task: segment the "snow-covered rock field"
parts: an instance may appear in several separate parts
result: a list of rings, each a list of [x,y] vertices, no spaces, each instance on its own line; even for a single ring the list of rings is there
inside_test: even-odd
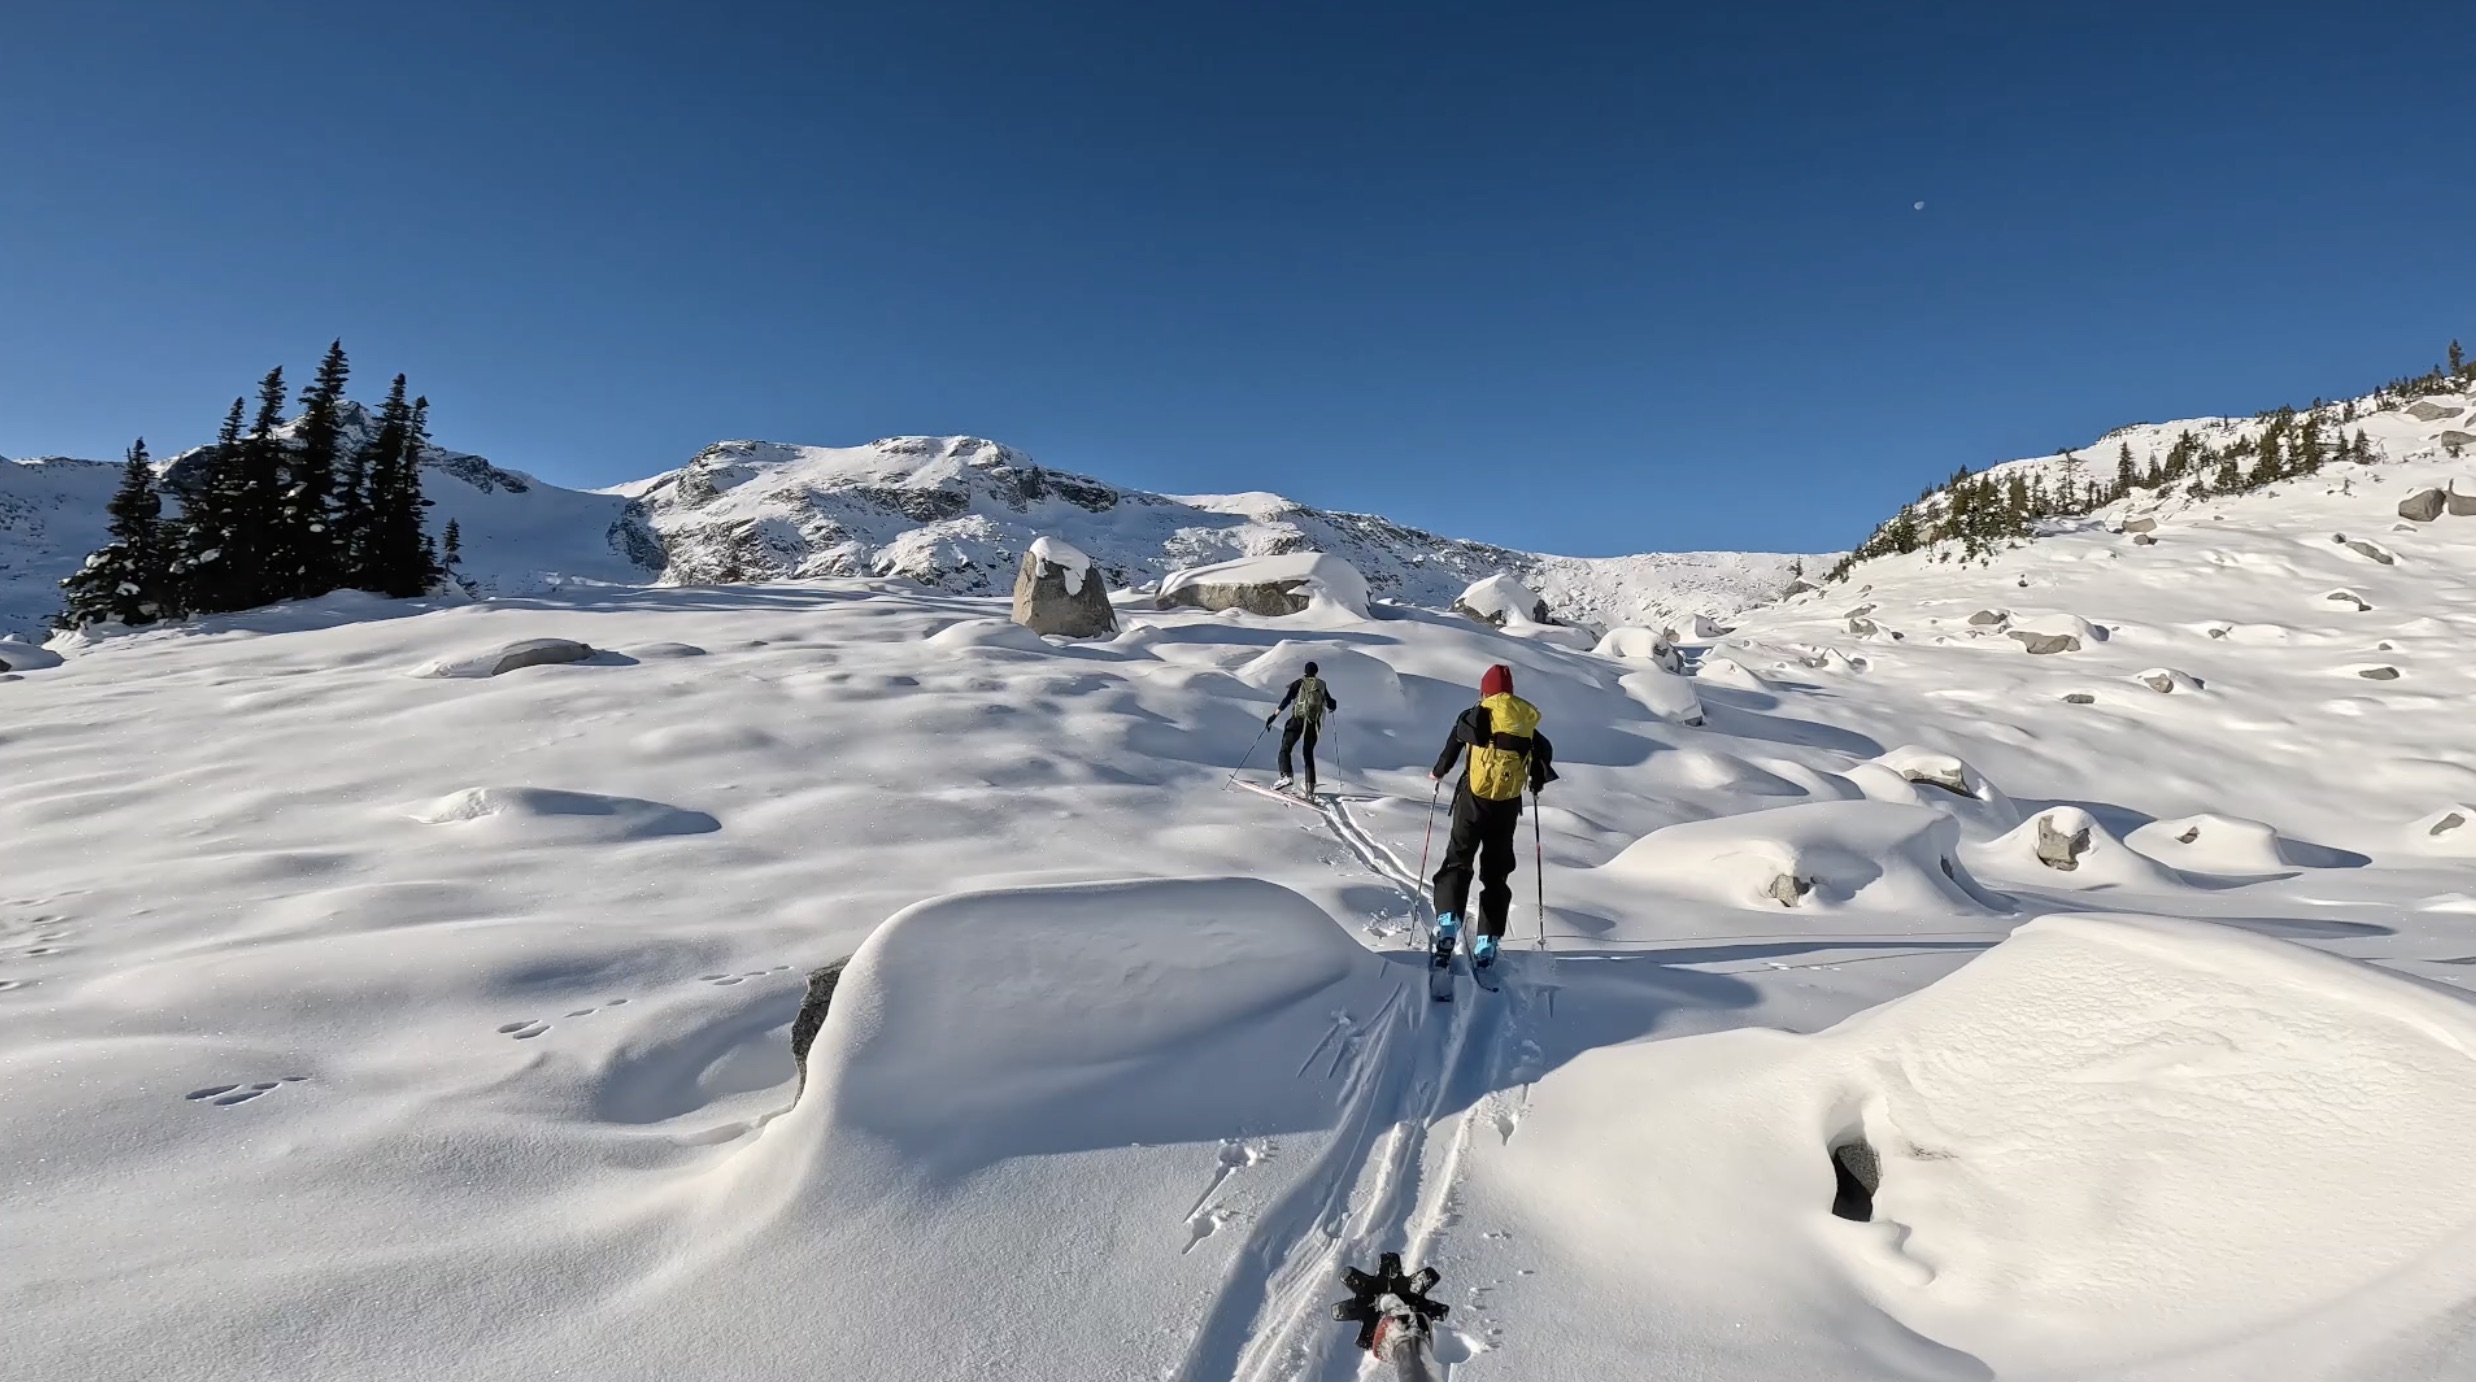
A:
[[[1271,616],[1120,600],[1114,638],[1046,640],[1006,621],[1006,598],[865,576],[702,588],[587,586],[431,604],[350,596],[84,642],[0,688],[0,1311],[10,1372],[32,1378],[1309,1380],[1359,1377],[1336,1274],[1388,1250],[1442,1271],[1444,1378],[2418,1382],[2476,1376],[2476,657],[2476,515],[2405,524],[2397,501],[2476,470],[2436,453],[2207,502],[2136,500],[1976,566],[1907,556],[1667,645],[1642,629],[1587,643],[1385,600]],[[1436,749],[1493,661],[1543,710],[1563,774],[1524,837],[1502,991],[1428,1001],[1420,945]],[[1315,804],[1229,788],[1270,776],[1263,717],[1309,658],[1337,695]],[[803,1071],[791,1038],[815,969],[840,965]],[[2073,635],[2078,650],[2037,654],[2012,631]]]

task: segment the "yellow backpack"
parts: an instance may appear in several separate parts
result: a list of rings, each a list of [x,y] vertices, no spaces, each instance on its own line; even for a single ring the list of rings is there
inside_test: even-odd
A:
[[[1496,801],[1519,799],[1529,780],[1533,735],[1542,717],[1536,707],[1508,692],[1485,697],[1479,704],[1489,712],[1491,733],[1489,742],[1469,748],[1468,782],[1475,797]]]

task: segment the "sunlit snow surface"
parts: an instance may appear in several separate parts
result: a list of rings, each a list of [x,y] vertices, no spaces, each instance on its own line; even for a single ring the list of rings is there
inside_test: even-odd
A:
[[[1003,622],[1005,603],[867,581],[613,591],[435,607],[349,598],[103,641],[0,688],[0,1306],[11,1375],[46,1378],[1342,1379],[1357,1376],[1334,1276],[1389,1249],[1441,1269],[1450,1378],[2441,1379],[2476,1375],[2476,1020],[2459,992],[2476,966],[2476,741],[2476,516],[2393,532],[2398,497],[2463,468],[2437,457],[2162,513],[2154,547],[2090,524],[1975,569],[1902,558],[1703,640],[1680,698],[1656,668],[1413,610],[1273,619],[1124,607],[1115,640],[1051,644]],[[1490,662],[1544,710],[1563,774],[1541,815],[1548,911],[1542,952],[1527,828],[1502,992],[1428,1003],[1414,932],[1434,751]],[[1313,808],[1226,789],[1282,688],[1313,658],[1339,697]],[[800,1090],[786,1038],[810,966],[851,958]],[[1873,1222],[1834,1219],[1830,1147],[1859,1139],[1881,1159]],[[471,678],[414,675],[541,638],[590,644],[592,656]],[[2033,656],[2004,627],[2089,627],[2081,652]],[[2334,530],[2382,545],[2387,567],[2329,540]]]

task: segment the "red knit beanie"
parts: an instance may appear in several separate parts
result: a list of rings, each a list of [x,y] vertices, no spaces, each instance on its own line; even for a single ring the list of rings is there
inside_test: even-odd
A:
[[[1490,667],[1481,678],[1480,689],[1482,698],[1511,692],[1514,686],[1511,669],[1501,663]]]

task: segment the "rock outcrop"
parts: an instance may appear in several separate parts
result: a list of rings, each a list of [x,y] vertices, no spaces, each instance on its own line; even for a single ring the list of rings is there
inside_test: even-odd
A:
[[[2454,480],[2445,493],[2446,512],[2453,516],[2476,516],[2476,495],[2460,495],[2456,492]]]
[[[1163,581],[1155,606],[1164,609],[1183,606],[1214,611],[1237,610],[1272,618],[1304,613],[1319,597],[1362,619],[1368,612],[1367,585],[1357,569],[1341,558],[1315,551],[1248,558],[1178,571]]]
[[[2039,860],[2048,867],[2061,871],[2073,871],[2078,868],[2080,858],[2091,847],[2093,831],[2089,825],[2076,820],[2066,820],[2059,829],[2054,811],[2037,817],[2036,853]]]
[[[2464,407],[2447,405],[2430,399],[2419,399],[2407,405],[2404,411],[2417,421],[2430,423],[2449,419],[2464,411]]]
[[[1015,623],[1043,635],[1076,638],[1112,637],[1119,629],[1104,577],[1085,553],[1061,540],[1045,536],[1033,542],[1023,556],[1014,587],[1011,616]]]

